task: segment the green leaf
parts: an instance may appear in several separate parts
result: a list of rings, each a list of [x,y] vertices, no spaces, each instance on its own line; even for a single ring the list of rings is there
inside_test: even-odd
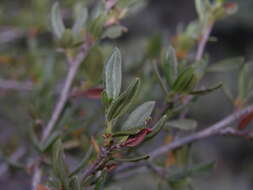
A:
[[[124,92],[117,98],[113,101],[108,109],[107,116],[107,120],[110,121],[113,119],[114,119],[121,116],[126,113],[129,109],[137,93],[140,86],[140,81],[137,77],[137,79],[131,83],[125,92]]]
[[[95,85],[99,82],[101,81],[104,65],[104,58],[103,54],[101,50],[98,46],[94,46],[89,52],[87,56],[84,60],[84,61],[81,65],[81,69],[83,69],[86,79],[88,79],[88,81],[91,85]]]
[[[101,100],[106,110],[107,110],[111,102],[111,99],[109,99],[105,90],[104,90],[101,95]]]
[[[166,122],[168,118],[165,114],[155,125],[152,129],[152,132],[148,134],[145,138],[145,140],[151,139],[152,138],[157,135],[160,131],[165,125]]]
[[[193,175],[201,173],[210,172],[213,168],[214,170],[215,164],[215,162],[213,161],[210,162],[202,164],[200,164],[194,167],[189,170],[192,176]]]
[[[62,143],[60,139],[58,139],[55,143],[53,147],[53,154],[52,163],[53,171],[55,175],[61,182],[64,187],[64,188],[68,189],[69,182],[68,177],[68,171],[66,163],[64,161],[64,156],[62,147]]]
[[[168,183],[172,188],[176,190],[180,190],[185,188],[191,184],[192,183],[192,179],[189,177],[184,177],[186,178],[182,178],[174,180],[169,179],[168,182]]]
[[[127,130],[135,128],[138,128],[142,126],[145,126],[147,120],[149,119],[152,112],[154,108],[155,104],[155,102],[153,101],[149,101],[139,106],[130,114],[128,118],[124,123],[122,127],[122,130]]]
[[[59,5],[59,3],[57,2],[55,2],[52,7],[51,12],[51,22],[53,31],[57,38],[60,39],[62,36],[66,28],[65,27],[63,23],[63,21],[60,10]]]
[[[178,120],[172,120],[166,123],[167,126],[183,130],[192,130],[196,129],[197,125],[197,122],[195,120],[187,119],[180,119]]]
[[[107,172],[103,171],[102,172],[101,176],[99,176],[99,178],[96,183],[95,188],[95,190],[104,190],[105,189],[104,185],[105,187],[107,176],[108,176]]]
[[[102,36],[102,38],[106,38],[115,39],[119,37],[125,32],[127,31],[127,28],[121,25],[115,25],[111,26],[105,30]]]
[[[131,135],[135,135],[141,130],[139,129],[131,129],[133,130],[120,131],[114,132],[112,133],[112,137],[122,137]],[[144,128],[145,128],[145,126],[141,127]]]
[[[162,47],[162,39],[160,35],[157,34],[153,36],[149,42],[147,46],[147,56],[150,58],[157,58],[160,54]]]
[[[188,93],[193,90],[196,85],[198,81],[197,75],[195,73],[196,68],[195,70],[193,67],[190,67],[181,72],[175,81],[172,86],[172,91],[179,93]]]
[[[88,11],[86,7],[81,7],[79,11],[79,13],[72,28],[73,33],[76,34],[80,34],[81,30],[85,25],[88,15]]]
[[[63,34],[59,42],[60,47],[67,48],[73,47],[75,45],[75,41],[74,36],[72,32],[72,30],[68,29],[66,29]]]
[[[41,147],[42,151],[43,152],[47,151],[50,146],[60,137],[61,133],[62,132],[56,131],[55,131],[47,138],[46,142],[43,143]]]
[[[195,4],[196,10],[198,14],[199,19],[202,20],[204,19],[206,12],[205,4],[203,0],[195,0]]]
[[[81,190],[81,187],[78,176],[75,176],[71,177],[71,178],[69,182],[69,185],[71,190]]]
[[[195,95],[205,95],[218,89],[222,87],[223,86],[222,83],[220,83],[212,87],[203,89],[201,90],[192,91],[188,94]]]
[[[190,182],[189,180],[195,175],[203,173],[210,172],[215,166],[215,162],[210,162],[208,163],[202,164],[189,168],[185,169],[182,171],[178,172],[174,174],[169,177],[169,184],[173,187],[178,187],[178,186],[182,187],[188,184],[183,182],[187,182],[187,178],[189,183]]]
[[[117,48],[115,48],[107,63],[105,67],[105,80],[106,92],[108,97],[114,99],[118,97],[120,93],[122,80],[122,63],[120,50]]]
[[[191,150],[191,145],[185,145],[181,147],[177,149],[176,149],[174,153],[175,153],[176,160],[177,164],[183,167],[187,167],[188,163],[189,163]]]
[[[228,72],[236,69],[240,67],[240,65],[244,62],[244,58],[242,57],[235,57],[233,58],[224,59],[224,60],[218,62],[218,63],[211,64],[207,69],[208,72]]]
[[[104,23],[107,18],[105,14],[102,13],[93,20],[89,23],[88,27],[88,31],[97,39],[99,39],[103,30]]]
[[[249,64],[244,64],[246,65],[243,65],[241,69],[239,74],[238,85],[238,92],[239,96],[238,94],[240,100],[244,100],[246,97],[250,89],[248,88],[249,80],[249,71],[250,69]]]
[[[33,144],[37,151],[42,152],[42,147],[40,143],[38,138],[37,137],[37,136],[34,131],[33,126],[32,126],[29,131],[29,136],[31,140],[32,144]]]
[[[173,81],[175,81],[178,75],[178,61],[176,56],[176,52],[174,48],[173,47],[169,47],[166,53],[164,62],[163,66],[164,68],[164,72],[166,80],[170,86],[171,85],[173,84]]]

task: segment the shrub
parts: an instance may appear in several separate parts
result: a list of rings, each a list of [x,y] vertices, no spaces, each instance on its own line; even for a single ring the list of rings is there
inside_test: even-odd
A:
[[[109,0],[96,2],[76,3],[73,9],[73,18],[63,18],[60,3],[54,3],[51,9],[50,19],[54,42],[54,46],[44,47],[39,47],[37,36],[39,30],[45,30],[46,23],[44,16],[39,27],[30,29],[28,44],[28,51],[24,58],[29,64],[15,66],[16,70],[15,74],[17,79],[29,78],[29,83],[18,83],[10,88],[30,91],[20,97],[23,101],[29,117],[23,126],[29,128],[26,133],[31,143],[26,148],[22,163],[2,151],[6,161],[9,166],[25,168],[32,176],[32,189],[47,190],[111,189],[116,180],[130,176],[137,172],[141,172],[143,168],[159,177],[159,187],[166,189],[170,188],[175,189],[192,188],[192,178],[196,175],[210,170],[215,167],[215,161],[211,160],[196,164],[191,162],[191,144],[197,140],[216,135],[232,135],[251,138],[251,132],[245,129],[252,118],[253,107],[248,105],[252,97],[251,86],[248,64],[244,64],[243,59],[239,57],[229,59],[210,65],[208,55],[204,55],[205,46],[210,38],[211,30],[217,21],[232,14],[236,11],[236,5],[232,3],[224,3],[223,0],[210,1],[195,0],[196,10],[199,17],[176,34],[170,43],[164,41],[159,34],[147,40],[147,45],[144,50],[140,50],[139,61],[133,60],[137,64],[121,65],[125,58],[120,49],[116,47],[110,42],[127,32],[127,28],[120,21],[145,2],[132,0]],[[234,105],[235,112],[209,127],[197,130],[197,121],[189,117],[189,107],[197,102],[200,97],[219,89],[223,89],[226,95]],[[228,72],[237,68],[241,71],[238,80],[238,96],[234,98],[228,88],[221,83],[204,87],[201,82],[208,72]],[[154,139],[160,132],[164,134],[167,143],[156,143],[156,148],[149,148]],[[41,12],[46,15],[45,9],[50,2],[46,1],[40,5],[45,8]],[[26,68],[22,74],[16,72],[22,68]],[[139,147],[148,147],[148,153],[142,149]],[[240,120],[238,127],[231,125]],[[122,70],[126,70],[127,77],[122,74]],[[25,148],[21,145],[15,152]],[[138,69],[143,72],[136,75]],[[57,53],[52,49],[56,47]]]

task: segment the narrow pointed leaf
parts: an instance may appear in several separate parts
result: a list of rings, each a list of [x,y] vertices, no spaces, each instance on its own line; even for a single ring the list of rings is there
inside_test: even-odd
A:
[[[244,100],[246,97],[248,93],[248,88],[247,88],[249,81],[249,64],[245,64],[241,69],[239,76],[238,83],[238,91],[240,100]]]
[[[151,139],[152,138],[158,134],[165,125],[166,122],[168,118],[165,114],[156,124],[152,129],[151,133],[148,134],[145,138],[145,140]]]
[[[55,176],[59,179],[64,187],[65,188],[69,187],[68,186],[68,172],[66,164],[64,161],[64,155],[62,147],[62,143],[60,139],[56,141],[53,147],[53,154],[52,165]]]
[[[122,78],[122,63],[120,50],[117,48],[115,48],[107,63],[105,67],[105,78],[106,92],[108,97],[114,99],[119,96],[121,88]]]
[[[32,126],[29,131],[29,136],[31,140],[32,143],[36,149],[40,152],[42,152],[42,147],[39,141],[39,140],[36,135]]]
[[[66,28],[65,27],[63,23],[63,21],[60,10],[59,5],[59,3],[57,2],[52,6],[51,13],[51,22],[53,31],[57,38],[60,39],[62,36]]]
[[[71,178],[69,182],[69,185],[71,190],[81,190],[81,187],[78,176],[75,176],[71,177]]]
[[[107,117],[108,121],[112,121],[111,120],[121,116],[126,113],[129,109],[138,91],[140,85],[140,81],[137,77],[137,79],[131,83],[125,92],[124,92],[111,103],[109,109],[108,107]]]
[[[141,126],[145,125],[146,121],[149,119],[152,112],[154,108],[155,104],[155,102],[153,101],[149,101],[139,106],[133,111],[125,122],[122,127],[122,130],[128,130],[133,128],[133,127],[137,128]]]
[[[202,0],[195,0],[195,4],[196,10],[201,21],[202,20],[203,20],[204,17],[206,13],[204,1]]]
[[[203,89],[201,90],[192,91],[188,94],[195,95],[205,95],[214,91],[222,87],[223,86],[222,83],[220,83],[212,87]]]
[[[169,47],[166,53],[163,68],[164,66],[164,72],[166,80],[170,86],[174,83],[172,82],[175,81],[178,75],[178,61],[176,56],[176,52],[174,48],[173,47]]]
[[[46,141],[46,143],[45,141],[42,145],[42,150],[43,152],[47,151],[50,146],[60,137],[61,133],[62,132],[56,131],[54,131],[49,137]]]

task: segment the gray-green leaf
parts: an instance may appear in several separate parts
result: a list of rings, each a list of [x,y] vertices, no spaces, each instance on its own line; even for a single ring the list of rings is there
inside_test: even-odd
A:
[[[66,164],[64,160],[64,155],[62,147],[62,143],[60,139],[58,139],[55,143],[53,147],[53,157],[52,161],[53,171],[56,177],[60,180],[62,184],[65,188],[68,187],[68,182],[69,184],[68,177],[68,169]]]
[[[107,63],[105,67],[105,80],[106,92],[108,97],[114,99],[119,96],[121,88],[122,78],[122,63],[120,50],[117,48],[115,48]]]
[[[235,58],[230,58],[222,60],[216,63],[209,66],[207,70],[209,72],[226,72],[234,70],[238,68],[239,68],[240,65],[244,62],[244,58],[242,57],[233,57]]]
[[[72,29],[73,33],[78,34],[79,34],[82,28],[83,27],[84,27],[88,16],[88,12],[86,7],[81,7],[79,11],[78,15],[76,19]]]
[[[166,123],[167,126],[180,129],[183,130],[192,130],[196,129],[197,126],[197,122],[195,120],[187,119],[181,119],[177,120],[172,120]]]
[[[114,39],[120,37],[123,33],[123,32],[127,31],[127,28],[123,26],[119,25],[114,25],[106,29],[102,36],[102,38],[106,38],[107,37],[111,39]]]
[[[133,111],[125,122],[122,127],[122,130],[128,130],[134,128],[132,127],[137,128],[143,126],[149,118],[154,108],[155,104],[155,102],[153,101],[149,101],[139,106]]]
[[[65,27],[63,23],[63,21],[60,10],[59,5],[59,3],[57,2],[52,6],[51,13],[51,22],[53,31],[57,38],[60,39],[62,36],[66,28]]]
[[[140,81],[138,78],[134,81],[133,81],[125,91],[111,103],[109,109],[108,107],[107,117],[108,121],[110,121],[119,117],[126,113],[129,109],[133,101],[134,100],[140,86]]]

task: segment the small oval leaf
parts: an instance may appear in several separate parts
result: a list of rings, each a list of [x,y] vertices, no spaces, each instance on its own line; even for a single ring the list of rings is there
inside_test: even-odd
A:
[[[130,114],[128,118],[125,122],[122,127],[122,130],[128,130],[134,128],[132,127],[137,128],[143,126],[149,118],[154,108],[155,104],[155,102],[153,101],[149,101],[139,106]]]
[[[195,120],[187,119],[180,119],[178,120],[173,120],[166,123],[166,125],[171,127],[176,128],[183,130],[192,130],[196,129],[197,125],[197,122]]]
[[[127,28],[123,26],[119,25],[114,25],[106,29],[102,36],[102,38],[107,38],[107,37],[111,39],[114,39],[120,37],[123,33],[127,31]]]

